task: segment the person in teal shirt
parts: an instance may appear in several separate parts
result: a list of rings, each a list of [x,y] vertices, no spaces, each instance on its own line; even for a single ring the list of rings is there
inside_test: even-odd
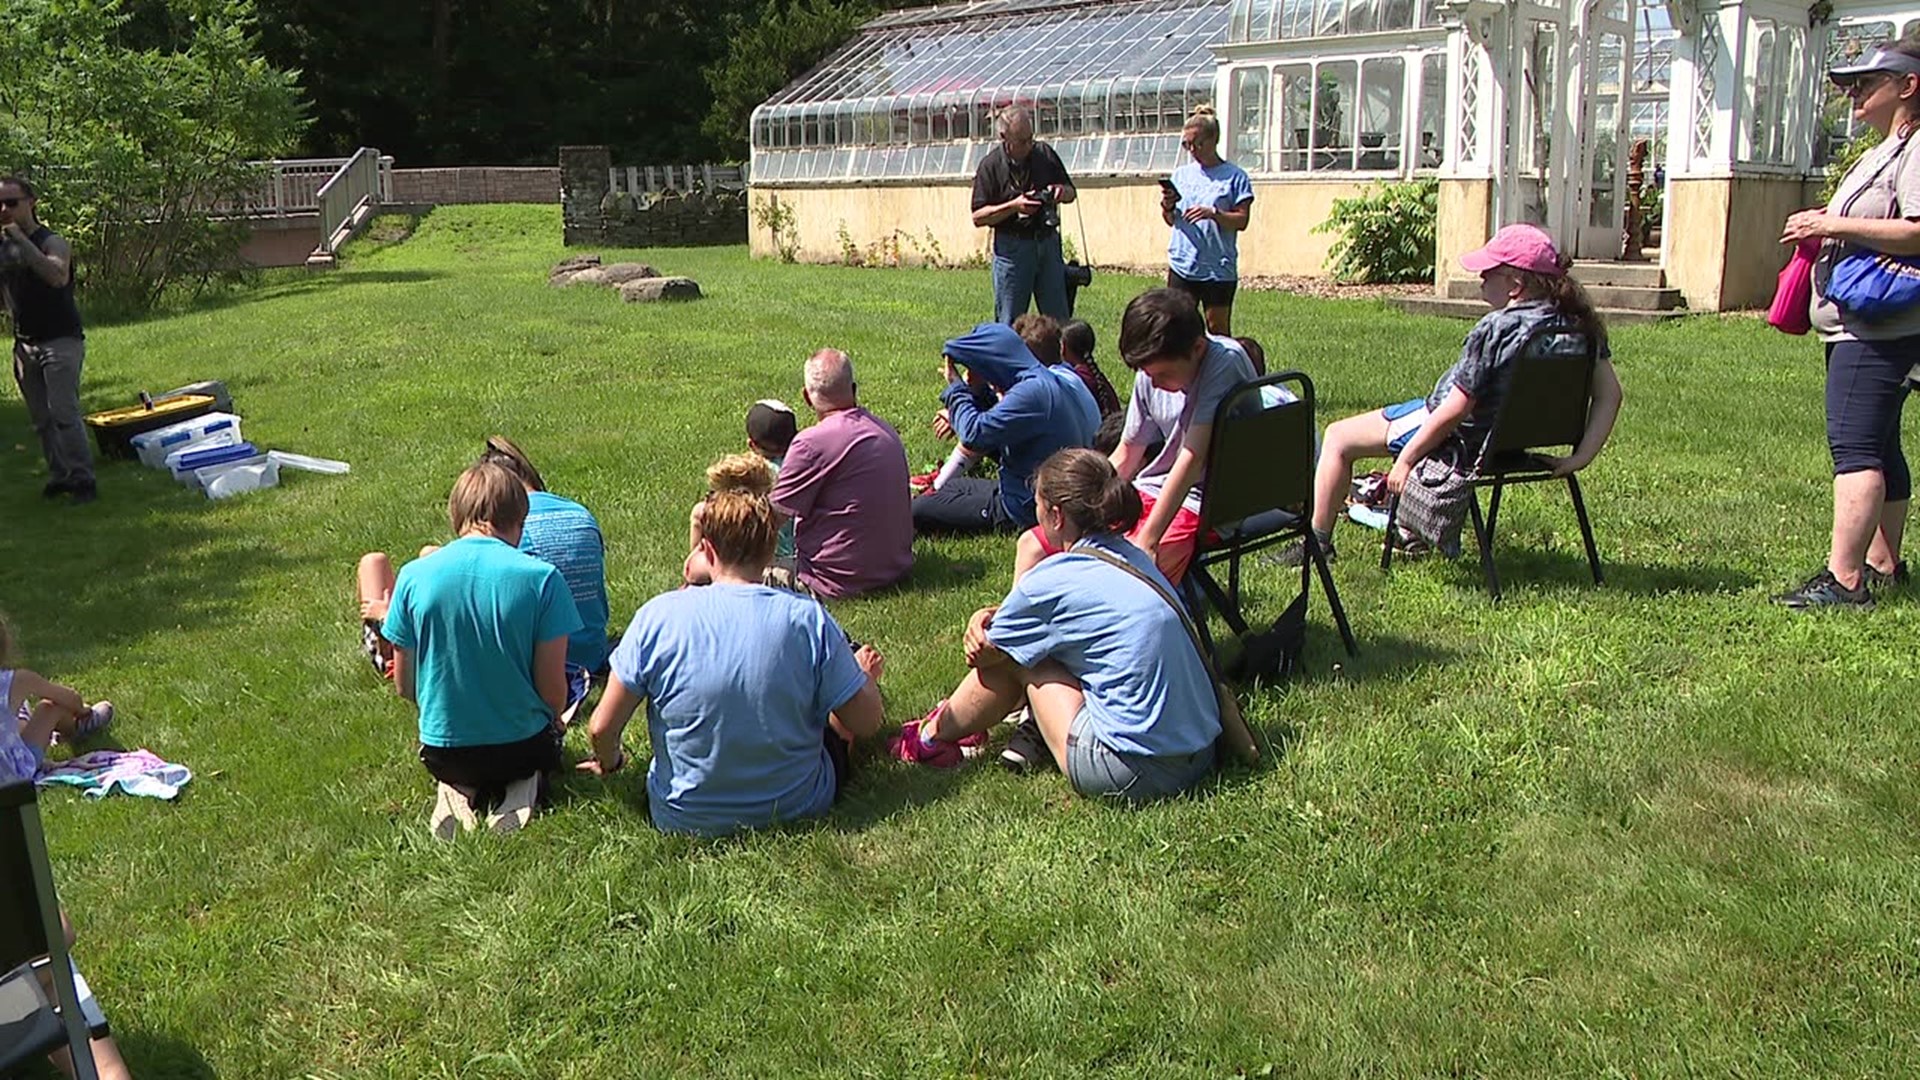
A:
[[[567,705],[566,659],[570,638],[583,625],[560,570],[517,550],[530,504],[520,479],[499,464],[482,461],[462,473],[448,502],[449,518],[457,540],[401,568],[379,632],[393,648],[393,677],[400,697],[418,704],[421,761],[441,785],[432,825],[437,835],[452,836],[455,822],[469,828],[484,813],[499,832],[517,828],[544,799],[547,777],[561,765],[561,730],[555,722]]]

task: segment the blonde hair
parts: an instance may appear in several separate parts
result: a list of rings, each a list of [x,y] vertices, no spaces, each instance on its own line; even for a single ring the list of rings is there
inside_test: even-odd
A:
[[[517,476],[526,488],[533,491],[546,491],[544,479],[521,449],[507,437],[495,435],[487,438],[481,461],[498,464]]]
[[[751,453],[733,453],[721,457],[706,469],[706,478],[709,490],[714,493],[727,492],[739,492],[764,497],[770,494],[774,481],[773,471],[769,463],[759,455]]]
[[[450,524],[456,535],[465,534],[475,523],[486,523],[496,534],[519,529],[524,523],[529,511],[527,491],[518,477],[500,464],[484,460],[466,469],[456,481],[447,503]]]
[[[716,491],[707,501],[701,523],[701,534],[713,550],[713,557],[719,564],[727,566],[764,568],[772,562],[778,540],[779,522],[771,503],[765,495],[737,489]]]
[[[1220,137],[1220,126],[1214,107],[1209,104],[1201,104],[1194,107],[1183,125],[1183,129],[1197,129],[1207,140],[1217,143]]]

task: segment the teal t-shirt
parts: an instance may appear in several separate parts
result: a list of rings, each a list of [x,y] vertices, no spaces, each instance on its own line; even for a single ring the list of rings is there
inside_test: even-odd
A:
[[[560,570],[491,537],[464,537],[401,568],[381,635],[413,656],[421,743],[442,748],[514,743],[534,736],[553,719],[532,678],[535,645],[572,634],[583,625]]]
[[[786,565],[792,565],[796,557],[794,533],[794,522],[792,518],[786,518],[778,533],[776,549],[776,560]],[[784,460],[783,456],[768,460],[776,480]]]
[[[560,569],[583,625],[569,637],[568,663],[596,672],[604,663],[609,649],[606,632],[609,610],[605,581],[604,541],[596,518],[580,504],[545,491],[529,492],[529,513],[523,529],[520,550]]]

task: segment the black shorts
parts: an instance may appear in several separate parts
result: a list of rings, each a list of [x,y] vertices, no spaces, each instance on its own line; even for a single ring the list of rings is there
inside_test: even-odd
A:
[[[1237,290],[1237,281],[1209,281],[1188,279],[1169,269],[1166,278],[1166,287],[1187,293],[1200,304],[1207,307],[1231,307]]]
[[[562,764],[562,733],[558,727],[550,725],[531,737],[514,743],[450,747],[420,746],[420,760],[431,775],[464,795],[477,813],[485,813],[504,801],[506,787],[530,775],[539,775],[538,804],[546,804],[548,775],[558,772]]]

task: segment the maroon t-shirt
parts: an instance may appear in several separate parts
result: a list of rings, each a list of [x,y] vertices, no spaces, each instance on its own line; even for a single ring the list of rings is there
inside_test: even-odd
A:
[[[896,430],[861,407],[831,412],[795,437],[783,461],[772,495],[773,504],[795,519],[795,543],[801,580],[827,598],[851,596],[897,582],[911,570],[913,533],[907,456]]]

